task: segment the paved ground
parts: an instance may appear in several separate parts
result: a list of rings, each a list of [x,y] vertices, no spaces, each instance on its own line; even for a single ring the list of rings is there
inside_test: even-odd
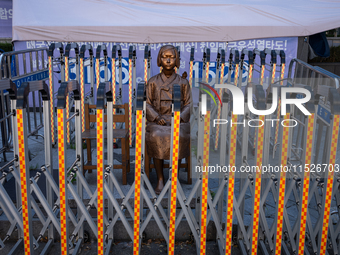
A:
[[[167,250],[166,243],[162,240],[153,240],[149,239],[147,242],[142,244],[141,251],[141,255],[150,255],[167,254]],[[196,249],[194,243],[187,241],[185,242],[176,242],[175,251],[175,255],[197,255]],[[111,250],[110,254],[131,255],[133,252],[132,242],[115,242]],[[81,249],[79,254],[84,255],[93,255],[97,254],[97,244],[89,242],[82,245]],[[218,254],[218,249],[216,243],[212,241],[207,242],[206,250],[206,254],[209,255]],[[56,255],[60,254],[60,246],[57,242],[52,248],[48,254],[51,255]],[[0,255],[4,255],[9,252],[14,243],[8,243],[4,249],[0,251]],[[241,254],[235,247],[232,253],[236,255]],[[16,255],[25,255],[22,248]],[[42,251],[43,247],[43,243],[37,250],[38,253]]]
[[[31,177],[35,175],[36,171],[44,164],[44,147],[42,137],[30,137],[28,140],[28,146],[30,150],[30,157],[29,168]],[[160,240],[153,240],[149,239],[146,243],[142,245],[142,254],[159,254],[166,253],[166,244]],[[112,254],[120,253],[120,255],[127,254],[132,254],[132,242],[116,242],[112,250]],[[196,247],[189,241],[187,242],[178,242],[176,246],[176,254],[196,254]],[[248,190],[246,196],[244,223],[247,227],[250,223],[252,218],[251,194]],[[122,186],[123,191],[125,195],[133,183],[134,177],[134,148],[130,149],[131,159],[131,172],[127,175],[128,181],[128,185]],[[265,204],[266,208],[266,217],[269,224],[273,223],[275,216],[275,208],[271,206],[273,198],[269,197]],[[295,209],[295,200],[293,197],[288,200],[289,213],[289,219],[294,223],[297,213]],[[180,171],[179,178],[183,187],[184,192],[187,197],[193,186],[186,184],[186,172]],[[87,243],[83,245],[81,254],[96,254],[96,242],[92,243]],[[96,188],[96,170],[92,173],[85,176],[92,193]],[[14,178],[9,178],[4,186],[11,197],[15,201],[14,182]],[[218,178],[211,178],[209,181],[209,188],[212,194],[217,191],[219,181]],[[218,253],[216,242],[207,242],[207,254],[214,254]],[[75,160],[75,150],[70,148],[66,151],[67,159],[68,166]],[[210,152],[211,165],[219,164],[219,153]],[[7,254],[9,250],[15,243],[6,243],[6,247],[0,251],[0,255]],[[53,148],[53,165],[56,170],[58,158],[57,155],[57,148]],[[50,254],[59,254],[59,247],[57,242],[51,250]],[[121,175],[121,170],[116,170],[115,175],[120,184],[122,180]],[[115,149],[115,159],[120,162],[120,149]],[[255,159],[250,151],[248,160],[249,164],[254,164]],[[239,193],[239,179],[235,184],[235,196],[237,197]],[[151,183],[155,183],[156,179],[154,170],[150,176]],[[278,162],[278,152],[274,158],[270,157],[270,163]],[[41,190],[44,191],[44,176],[39,182]],[[13,159],[13,153],[7,153],[7,160]],[[238,149],[237,162],[241,162],[241,157]],[[237,247],[234,247],[233,254],[238,254],[239,251]],[[0,214],[0,220],[6,220],[4,214]],[[315,221],[319,214],[312,215],[312,220]],[[165,177],[168,178],[168,172],[165,170]],[[42,128],[38,133],[43,135]],[[84,198],[88,198],[86,193],[84,193]],[[313,213],[317,208],[311,208]],[[193,157],[193,165],[195,165],[195,160]],[[55,173],[55,178],[57,181],[57,173]],[[42,244],[39,249],[44,249]],[[0,166],[6,163],[2,161]],[[237,224],[235,218],[233,224]],[[223,211],[225,218],[225,207]],[[97,152],[94,150],[93,155]],[[17,254],[24,254],[22,252]]]
[[[148,255],[167,254],[167,248],[165,242],[160,240],[151,240],[151,239],[147,242],[142,244],[141,251],[141,255]],[[175,254],[180,255],[196,255],[196,249],[194,244],[188,241],[189,242],[177,242],[175,249]],[[110,254],[131,255],[132,253],[132,242],[118,242],[113,244]],[[94,243],[86,243],[82,245],[81,249],[79,254],[84,255],[90,255],[97,254],[97,243],[93,242]],[[215,242],[207,242],[207,255],[212,254],[218,254],[218,249]],[[48,254],[52,255],[56,255],[60,254],[60,245],[56,242]],[[8,243],[4,249],[0,250],[0,254],[6,255],[14,244],[14,243]],[[16,255],[24,255],[23,248]],[[43,244],[37,250],[39,254],[43,248]],[[238,252],[233,254],[239,254]]]

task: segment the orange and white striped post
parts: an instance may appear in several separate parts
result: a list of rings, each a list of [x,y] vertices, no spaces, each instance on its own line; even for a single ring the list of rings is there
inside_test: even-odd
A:
[[[238,84],[239,71],[240,67],[239,69],[239,64],[236,64],[235,67],[234,81],[234,85],[237,86]]]
[[[146,59],[144,59],[144,81],[147,82],[148,78],[148,60]]]
[[[151,56],[149,55],[151,54],[150,50],[149,45],[146,45],[144,51],[144,80],[146,84],[148,80],[149,63],[150,59]]]
[[[98,89],[100,81],[100,60],[97,56],[96,59],[96,77],[97,89]]]
[[[135,189],[134,212],[134,230],[133,253],[134,255],[138,255],[139,254],[140,246],[140,209],[141,211],[140,204],[140,199],[141,179],[142,157],[142,146],[141,142],[143,129],[142,128],[142,124],[143,110],[137,110],[136,115],[136,153],[135,157],[136,157],[135,163],[136,161],[135,180]]]
[[[129,146],[132,147],[132,108],[133,86],[133,82],[132,73],[133,69],[132,60],[132,55],[130,59],[129,57]]]
[[[231,171],[229,173],[227,193],[227,203],[226,226],[225,225],[226,232],[226,243],[225,254],[227,255],[231,255],[232,245],[232,222],[233,218],[234,196],[235,172]],[[237,126],[238,125],[234,124],[231,128],[229,140],[229,166],[236,166],[236,159],[237,137]],[[231,115],[232,123],[238,123],[237,122],[238,116],[232,113],[231,111]]]
[[[53,71],[53,56],[49,56],[48,59],[49,77],[49,81],[50,105],[51,126],[51,130],[52,144],[56,143],[55,142],[54,125],[54,96]]]
[[[85,88],[84,71],[84,59],[82,58],[80,58],[80,80],[81,98],[81,112],[82,120],[85,120]],[[85,130],[85,121],[82,121],[82,132],[86,131]]]
[[[69,241],[68,234],[68,215],[67,210],[68,198],[66,185],[67,181],[66,161],[65,156],[65,140],[66,142],[65,135],[66,131],[65,127],[66,119],[65,108],[57,108],[58,134],[58,146],[59,168],[59,182],[60,204],[60,214],[61,234],[60,232],[61,240],[61,255],[66,255],[69,253],[68,248]]]
[[[98,232],[98,255],[104,255],[104,227],[105,229],[104,222],[104,134],[104,107],[100,108],[97,103],[97,161],[97,201],[98,205],[97,210]]]
[[[193,67],[194,57],[195,49],[193,46],[191,49],[190,60],[189,75],[189,81],[190,89],[192,89],[192,85],[193,73]]]
[[[206,254],[206,247],[207,225],[207,221],[208,201],[207,203],[209,189],[208,188],[208,172],[204,170],[203,174],[202,183],[202,189],[201,214],[200,227],[201,231],[200,236],[200,254],[202,255]],[[208,168],[209,164],[209,157],[210,135],[210,112],[208,109],[207,112],[204,118],[204,132],[203,163],[203,169],[204,169]]]
[[[255,177],[255,189],[254,193],[253,220],[253,224],[251,244],[251,254],[253,255],[257,255],[258,241],[259,221],[260,205],[261,189],[262,173],[260,169],[262,165],[263,154],[264,132],[264,125],[260,126],[262,127],[258,127],[257,131],[256,140],[256,165],[258,169],[257,169]],[[261,115],[257,118],[264,123],[265,121],[265,115]]]
[[[176,214],[177,191],[178,169],[179,146],[180,124],[180,98],[181,94],[179,86],[174,85],[174,100],[172,126],[172,131],[171,138],[172,136],[171,149],[172,154],[171,157],[171,184],[170,203],[169,232],[169,236],[168,255],[174,255],[175,245],[175,236]]]
[[[282,63],[281,66],[280,80],[280,84],[282,87],[284,78],[285,67],[285,63]]]
[[[144,162],[143,164],[144,156],[144,135],[143,133],[145,129],[145,117],[143,116],[145,111],[145,100],[144,93],[145,83],[138,83],[137,94],[136,117],[136,134],[135,171],[135,177],[134,210],[134,222],[133,229],[134,233],[133,246],[133,255],[138,255],[140,250],[141,238],[140,230],[141,212],[142,208],[141,207],[141,186],[142,184],[141,173],[143,170]]]
[[[263,65],[261,66],[260,79],[260,85],[262,85],[263,87],[264,81],[264,75],[265,69],[265,65]]]
[[[307,212],[308,208],[308,204],[310,177],[310,171],[304,171],[303,185],[302,189],[301,210],[299,239],[298,254],[304,254],[305,244],[306,230]],[[307,116],[306,124],[307,123],[306,129],[307,133],[305,141],[305,150],[304,163],[309,165],[312,163],[313,143],[313,139],[315,118],[315,114],[311,112],[311,116]]]
[[[69,63],[68,58],[66,55],[64,59],[65,67],[65,81],[67,82],[69,79]],[[69,95],[67,95],[66,104],[66,119],[68,119],[70,115],[70,108]],[[66,131],[67,137],[67,142],[69,145],[70,141],[70,125],[68,121],[67,123],[67,127]]]
[[[324,194],[324,210],[322,220],[322,230],[321,234],[319,238],[319,244],[320,252],[317,254],[326,254],[327,242],[329,223],[330,212],[332,199],[334,180],[334,174],[336,163],[337,146],[338,142],[339,134],[340,116],[340,112],[339,107],[335,106],[340,102],[340,96],[335,88],[331,88],[329,91],[329,98],[331,98],[330,103],[332,106],[332,119],[330,125],[331,130],[329,139],[330,148],[328,148],[328,169],[325,181],[326,182],[323,194]]]
[[[274,84],[275,80],[276,67],[276,63],[273,63],[272,69],[271,80],[271,84]]]
[[[112,71],[111,69],[112,77],[112,95],[113,105],[117,104],[116,103],[116,97],[117,99],[116,90],[116,46],[115,44],[112,48]],[[113,109],[113,115],[117,114],[116,113],[116,109],[114,107]],[[113,129],[116,129],[116,124],[117,123],[113,122]],[[114,144],[116,141],[116,139],[113,139]]]
[[[252,82],[253,73],[253,69],[254,65],[252,63],[250,66],[249,64],[248,78],[248,83]]]
[[[286,173],[283,169],[281,172],[280,170],[279,188],[277,204],[277,211],[276,230],[276,234],[275,238],[276,242],[275,249],[275,254],[281,255],[282,244],[283,224],[283,216],[285,208],[285,204],[284,203],[285,199],[286,179]],[[282,169],[286,167],[287,169],[288,159],[288,153],[289,147],[288,149],[289,141],[289,135],[290,127],[286,126],[284,128],[283,126],[282,139],[281,154],[281,158],[280,162]],[[284,121],[289,121],[290,117],[290,113],[287,112],[285,116],[284,117]]]
[[[18,152],[19,165],[20,167],[21,193],[23,229],[24,239],[24,249],[25,255],[30,255],[33,251],[34,246],[33,245],[32,217],[31,202],[30,186],[29,173],[28,165],[25,163],[29,161],[28,158],[27,127],[26,109],[24,103],[19,106],[18,102],[16,113],[17,115],[17,125],[18,147],[19,151]],[[21,85],[21,86],[25,86],[25,83]]]

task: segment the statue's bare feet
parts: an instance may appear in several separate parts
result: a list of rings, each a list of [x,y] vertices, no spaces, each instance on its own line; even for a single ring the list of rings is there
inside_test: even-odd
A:
[[[160,194],[164,187],[164,185],[163,180],[159,180],[157,186],[155,190],[155,192],[158,196]]]

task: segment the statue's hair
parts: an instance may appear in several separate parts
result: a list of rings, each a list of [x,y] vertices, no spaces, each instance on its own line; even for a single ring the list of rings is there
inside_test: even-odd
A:
[[[170,49],[174,50],[176,59],[175,66],[178,68],[180,68],[180,60],[179,55],[177,49],[177,48],[172,45],[165,45],[161,47],[158,54],[157,59],[157,65],[160,66],[161,66],[161,59],[162,53],[166,50]]]

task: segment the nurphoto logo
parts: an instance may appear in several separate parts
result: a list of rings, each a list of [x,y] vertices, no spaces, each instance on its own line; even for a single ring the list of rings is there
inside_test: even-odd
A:
[[[255,115],[269,115],[273,114],[276,110],[278,106],[278,91],[280,88],[281,96],[281,115],[286,115],[286,111],[287,105],[293,105],[299,109],[304,115],[311,115],[309,111],[305,107],[303,104],[309,102],[311,95],[310,91],[304,88],[290,87],[272,87],[272,103],[270,109],[260,110],[255,108],[253,102],[253,98],[250,96],[247,97],[247,103],[249,111]],[[241,89],[236,86],[228,84],[216,84],[214,88],[229,90],[232,96],[232,109],[233,114],[238,115],[245,115],[244,106],[244,94]],[[206,94],[202,94],[201,103],[201,112],[204,116],[207,111],[207,99]],[[248,121],[248,125],[251,127],[260,127],[264,125],[263,121],[258,119],[253,119]],[[281,121],[281,125],[287,127],[294,127],[298,124],[295,120],[291,119],[288,119]],[[216,127],[216,125],[223,125],[228,123],[228,119],[213,119],[213,127]],[[200,83],[209,89],[216,95],[222,107],[222,102],[216,90],[209,85],[205,83]],[[306,96],[303,98],[287,98],[287,94],[291,94],[289,93],[303,94]],[[216,100],[210,92],[207,89],[201,88],[200,89],[206,92],[213,100],[216,106],[217,106]],[[253,95],[253,88],[248,86],[247,91],[247,95]],[[243,120],[243,122],[239,122],[233,123],[230,120],[230,125],[237,124],[241,124],[245,126],[247,121]],[[267,119],[264,121],[269,121],[272,122],[272,128],[276,121],[280,121],[280,119]]]

